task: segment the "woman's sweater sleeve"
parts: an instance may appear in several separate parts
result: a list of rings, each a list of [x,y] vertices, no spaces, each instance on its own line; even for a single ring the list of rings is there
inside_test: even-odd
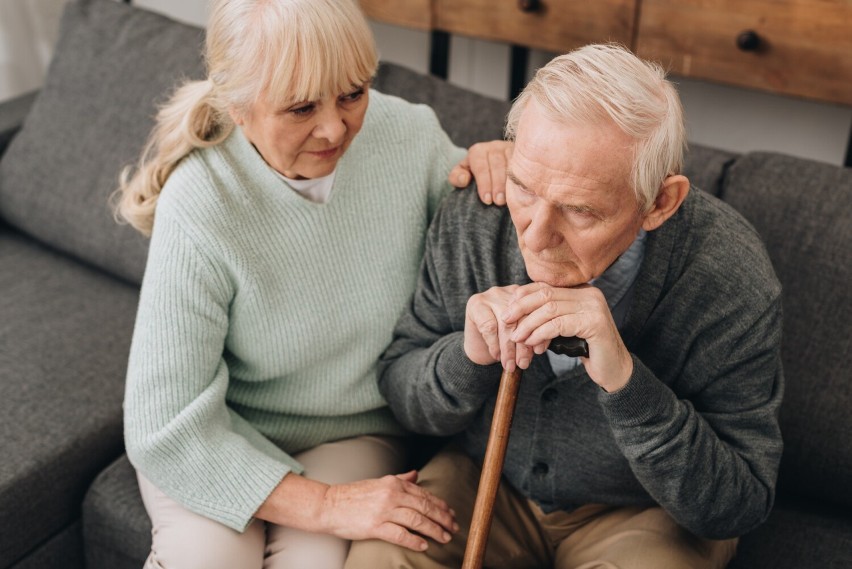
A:
[[[140,298],[128,369],[125,403],[125,438],[128,455],[134,466],[159,489],[189,509],[241,532],[251,522],[254,513],[288,472],[302,470],[297,462],[275,446],[227,406],[225,398],[229,383],[229,369],[223,354],[229,323],[229,306],[232,296],[232,288],[227,274],[166,211],[159,210]]]

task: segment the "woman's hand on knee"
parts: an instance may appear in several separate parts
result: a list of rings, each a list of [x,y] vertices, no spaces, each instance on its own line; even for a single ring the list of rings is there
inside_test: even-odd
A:
[[[417,551],[424,551],[427,547],[426,537],[441,543],[450,541],[452,533],[458,530],[453,512],[445,502],[416,484],[418,472],[412,471],[404,474],[329,486],[324,494],[320,516],[323,531],[349,540],[379,539]]]

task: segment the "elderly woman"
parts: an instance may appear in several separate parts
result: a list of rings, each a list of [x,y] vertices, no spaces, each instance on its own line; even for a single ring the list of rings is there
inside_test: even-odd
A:
[[[206,568],[275,567],[328,569],[342,566],[351,539],[377,538],[420,551],[426,548],[425,536],[445,543],[457,527],[448,505],[416,485],[417,472],[392,475],[405,467],[400,428],[378,392],[375,375],[376,360],[391,340],[392,327],[413,291],[426,229],[437,203],[448,190],[447,173],[466,153],[451,143],[431,110],[368,89],[378,63],[374,42],[364,18],[351,0],[218,0],[213,7],[207,32],[207,79],[182,85],[163,109],[139,165],[122,176],[118,214],[151,239],[129,364],[125,405],[126,445],[154,531],[149,567]]]

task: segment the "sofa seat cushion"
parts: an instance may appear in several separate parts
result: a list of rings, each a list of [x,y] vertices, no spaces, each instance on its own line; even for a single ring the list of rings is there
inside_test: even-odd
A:
[[[179,79],[203,77],[200,53],[203,42],[203,30],[174,22],[162,16],[109,0],[70,0],[63,15],[58,43],[43,87],[18,135],[13,139],[0,164],[0,217],[41,241],[133,282],[141,281],[148,241],[128,226],[115,224],[108,200],[117,187],[121,168],[135,163],[153,125],[157,104],[162,103]]]
[[[852,366],[852,221],[852,170],[777,154],[753,153],[739,158],[728,171],[723,198],[741,212],[755,227],[763,239],[782,285],[784,320],[782,352],[786,390],[781,412],[781,426],[785,444],[779,482],[780,490],[852,506],[852,384],[849,377]]]
[[[801,569],[805,568],[834,569],[844,569],[852,567],[852,512],[847,508],[822,505],[812,502],[800,501],[780,498],[766,523],[752,533],[741,538],[737,555],[728,569]]]
[[[0,567],[8,566],[48,540],[79,517],[80,504],[86,490],[99,471],[122,453],[122,403],[124,378],[137,297],[136,288],[40,246],[4,226],[0,230],[0,385],[0,436],[3,452],[0,468]]]
[[[135,569],[142,566],[150,550],[152,525],[142,502],[135,471],[125,454],[100,474],[90,488],[83,503],[83,529],[86,551],[86,561],[88,569]]]

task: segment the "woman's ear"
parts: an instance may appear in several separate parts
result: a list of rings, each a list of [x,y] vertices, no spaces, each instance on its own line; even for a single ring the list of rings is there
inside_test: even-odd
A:
[[[667,177],[663,182],[659,192],[650,211],[645,215],[642,226],[644,230],[651,231],[658,228],[667,220],[676,213],[688,194],[690,186],[689,180],[684,175],[673,175]]]
[[[244,118],[243,113],[237,111],[235,107],[228,107],[228,113],[233,123],[239,126],[243,126],[244,122],[245,122]]]

